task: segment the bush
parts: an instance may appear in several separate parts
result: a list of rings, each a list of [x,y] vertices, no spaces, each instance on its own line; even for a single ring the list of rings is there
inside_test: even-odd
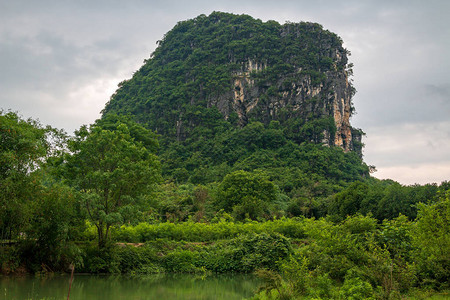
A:
[[[302,238],[306,237],[303,224],[305,220],[298,218],[289,219],[283,218],[271,221],[261,222],[252,221],[245,223],[238,223],[220,220],[216,223],[196,223],[192,222],[174,223],[159,223],[155,224],[141,223],[135,226],[122,226],[113,230],[112,235],[114,240],[122,242],[145,242],[157,239],[167,239],[179,241],[203,242],[234,238],[241,234],[260,233],[265,232],[271,234],[277,233],[290,238]]]
[[[240,236],[232,240],[220,242],[200,250],[197,267],[201,267],[214,272],[252,272],[257,269],[262,268],[275,270],[278,269],[278,262],[284,259],[292,253],[291,242],[286,238],[279,234],[270,234],[264,233],[258,234],[254,233]]]
[[[201,269],[196,267],[196,263],[199,259],[199,252],[194,252],[187,250],[176,250],[169,253],[162,258],[162,264],[167,272],[182,273],[192,273],[197,272]]]
[[[80,272],[97,273],[120,273],[120,258],[118,254],[118,248],[113,245],[109,244],[99,250],[98,246],[94,244],[87,244],[89,245],[84,245],[82,257],[83,257],[83,264],[78,271]]]
[[[429,205],[420,204],[418,214],[415,230],[413,232],[413,244],[415,247],[415,260],[417,261],[419,272],[419,278],[423,284],[439,289],[444,289],[449,287],[450,277],[450,191],[442,197],[441,201],[435,204]]]
[[[0,248],[0,274],[10,274],[16,272],[19,268],[21,261],[20,253],[17,248],[18,247],[12,246],[6,246],[2,245]]]
[[[146,245],[138,247],[128,245],[122,247],[118,249],[119,265],[120,271],[121,273],[136,274],[141,274],[158,273],[161,271],[161,267],[158,266],[158,257],[155,249]]]
[[[240,259],[242,263],[242,272],[251,272],[258,268],[277,269],[278,262],[286,258],[292,253],[292,249],[290,241],[285,237],[279,234],[269,234],[265,233],[257,234],[251,234],[243,235],[234,240],[232,243],[237,248],[235,252],[235,259]]]
[[[340,290],[339,294],[342,299],[355,300],[369,300],[374,299],[374,292],[371,284],[365,281],[358,277],[350,277],[352,276],[346,278],[343,285]]]

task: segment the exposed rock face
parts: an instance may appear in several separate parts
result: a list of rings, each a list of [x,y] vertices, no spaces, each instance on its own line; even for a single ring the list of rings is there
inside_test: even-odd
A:
[[[275,85],[275,94],[268,95],[268,90],[272,84],[268,83],[261,85],[256,84],[255,75],[267,68],[266,64],[250,60],[242,65],[242,70],[233,74],[232,90],[217,97],[210,97],[208,106],[216,106],[227,119],[232,111],[238,114],[240,127],[248,123],[250,115],[267,123],[271,120],[278,120],[282,109],[289,112],[289,118],[303,118],[301,119],[333,117],[336,129],[333,137],[329,131],[324,132],[323,144],[331,146],[337,146],[347,151],[355,150],[354,141],[361,143],[361,132],[352,128],[350,124],[350,119],[352,111],[352,105],[351,101],[353,90],[348,81],[347,71],[343,70],[339,71],[335,70],[326,72],[326,79],[314,84],[310,75],[302,74],[300,70],[278,79]],[[345,53],[336,53],[335,57],[337,64],[344,58],[346,59]],[[290,81],[290,85],[285,85],[286,81]]]

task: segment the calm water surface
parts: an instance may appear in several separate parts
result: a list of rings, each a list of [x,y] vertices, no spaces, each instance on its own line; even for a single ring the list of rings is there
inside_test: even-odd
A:
[[[87,300],[102,299],[115,300],[172,299],[196,299],[200,300],[215,299],[241,299],[252,296],[258,287],[259,281],[252,275],[210,275],[205,277],[187,274],[177,275],[153,275],[138,277],[110,276],[75,275],[70,295],[70,300]],[[0,277],[0,299],[11,300],[20,300],[27,299],[39,300],[43,299],[50,300],[58,300],[67,299],[69,276],[61,275],[55,275],[50,277]]]

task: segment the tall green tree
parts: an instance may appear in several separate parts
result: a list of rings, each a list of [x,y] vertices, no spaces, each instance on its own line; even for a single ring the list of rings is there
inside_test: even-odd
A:
[[[75,138],[70,141],[69,148],[72,153],[67,157],[66,174],[70,184],[80,192],[81,203],[89,219],[97,227],[99,248],[104,247],[108,239],[111,227],[115,224],[120,224],[144,206],[160,177],[160,169],[159,162],[154,149],[149,149],[145,145],[157,145],[157,141],[140,141],[132,136],[132,132],[138,132],[147,138],[151,135],[144,134],[145,128],[136,128],[140,125],[134,124],[130,126],[119,121],[112,126],[110,122],[104,126],[98,122],[88,128],[84,126],[77,131]]]
[[[415,248],[416,261],[418,262],[419,276],[422,281],[431,285],[437,288],[449,288],[450,278],[450,191],[440,194],[440,200],[436,203],[427,205],[419,202],[418,213],[415,230],[413,232],[413,244]]]
[[[37,121],[30,119],[22,119],[17,113],[0,111],[0,239],[14,239],[22,232],[27,225],[31,212],[28,205],[34,193],[38,186],[39,181],[34,172],[41,164],[49,153],[51,148],[48,138],[52,130],[51,128],[44,128]]]
[[[81,260],[78,254],[78,247],[72,242],[77,234],[83,229],[84,221],[76,208],[76,203],[72,189],[65,185],[54,183],[51,184],[42,180],[45,184],[35,189],[35,193],[33,196],[33,201],[29,203],[30,209],[32,211],[26,231],[27,243],[22,247],[23,255],[26,259],[26,263],[27,269],[36,272],[42,270],[42,266],[48,267],[52,270],[60,270],[66,268],[71,263],[77,263]]]
[[[350,216],[360,212],[361,204],[366,196],[368,192],[369,188],[367,184],[362,182],[356,181],[344,190],[334,195],[332,201],[331,205],[329,207],[329,213],[337,216],[341,220],[345,219],[347,215]]]

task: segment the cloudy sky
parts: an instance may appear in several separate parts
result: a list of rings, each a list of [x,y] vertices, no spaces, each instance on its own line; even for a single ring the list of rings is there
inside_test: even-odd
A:
[[[378,171],[373,175],[379,178],[390,178],[405,184],[440,182],[450,178],[450,1],[380,0],[375,1],[297,0],[206,1],[200,0],[182,1],[160,0],[109,0],[44,0],[38,1],[0,0],[0,109],[19,111],[23,117],[30,117],[71,133],[83,124],[89,124],[99,117],[101,111],[120,81],[130,78],[155,49],[157,41],[179,21],[216,11],[247,14],[264,21],[275,20],[281,23],[305,21],[317,22],[343,38],[345,47],[352,52],[350,59],[354,64],[354,84],[358,92],[353,100],[357,113],[352,119],[352,125],[366,131],[364,157],[367,164],[375,165]]]

